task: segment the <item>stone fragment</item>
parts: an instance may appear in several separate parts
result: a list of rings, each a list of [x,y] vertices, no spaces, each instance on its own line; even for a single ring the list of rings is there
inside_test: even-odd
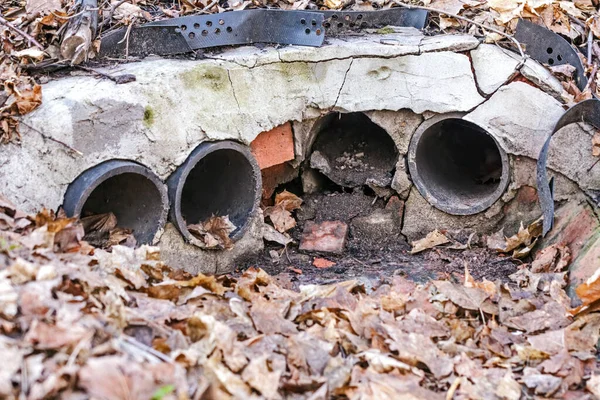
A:
[[[263,200],[270,199],[279,185],[289,182],[297,177],[298,171],[293,167],[287,163],[283,163],[266,168],[261,171],[263,187],[262,190],[262,196]]]
[[[287,122],[268,131],[260,133],[251,143],[250,146],[260,168],[263,169],[292,160],[295,158],[294,149],[294,139],[291,127],[291,123]]]
[[[484,94],[491,94],[508,81],[511,76],[517,72],[516,68],[519,62],[506,53],[510,52],[497,46],[489,44],[482,44],[470,53],[478,87]]]
[[[303,171],[301,175],[302,187],[304,194],[310,194],[315,193],[321,190],[323,186],[325,178],[320,173],[315,170],[311,168],[306,167]]]
[[[465,55],[448,52],[426,53],[419,56],[407,56],[389,59],[382,59],[375,61],[364,58],[355,58],[345,74],[346,78],[335,104],[337,108],[350,112],[371,109],[383,109],[396,110],[407,108],[417,113],[428,111],[438,112],[467,111],[475,107],[484,101],[477,91],[469,59]]]
[[[342,253],[345,246],[348,230],[348,225],[340,221],[325,221],[320,223],[316,223],[311,221],[307,221],[303,231],[300,243],[300,250],[335,253]]]
[[[397,162],[396,168],[391,184],[391,188],[397,192],[401,199],[406,199],[410,192],[412,186],[412,182],[410,178],[406,169],[406,164],[405,157],[403,157]]]

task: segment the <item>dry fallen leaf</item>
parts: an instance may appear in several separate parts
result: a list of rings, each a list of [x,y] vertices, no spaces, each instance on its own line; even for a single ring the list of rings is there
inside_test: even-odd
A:
[[[411,254],[416,254],[425,250],[444,244],[451,242],[446,236],[437,230],[434,230],[428,234],[425,238],[412,242]]]
[[[230,237],[231,233],[235,231],[236,227],[229,219],[229,216],[212,216],[206,221],[196,224],[191,224],[187,227],[190,233],[204,244],[204,247],[208,249],[231,249],[233,246],[233,242]]]

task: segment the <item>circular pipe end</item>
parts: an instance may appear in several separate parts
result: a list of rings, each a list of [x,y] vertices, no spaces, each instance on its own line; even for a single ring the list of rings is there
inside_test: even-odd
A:
[[[169,219],[175,225],[186,241],[199,247],[205,247],[203,243],[189,232],[187,225],[206,221],[212,216],[227,216],[236,227],[230,238],[235,241],[241,238],[249,226],[251,218],[255,215],[259,205],[262,183],[260,168],[248,147],[232,141],[220,141],[201,143],[167,180],[170,201],[172,205]]]
[[[508,156],[489,133],[477,125],[461,118],[464,114],[452,113],[433,117],[421,124],[411,139],[408,155],[408,165],[412,180],[423,197],[433,206],[447,213],[455,215],[471,215],[484,211],[499,199],[508,186],[510,174]]]
[[[168,196],[166,188],[162,181],[149,169],[132,161],[120,160],[110,160],[97,165],[80,174],[68,187],[64,197],[63,208],[69,217],[78,216],[82,217],[112,212],[116,217],[120,228],[131,229],[138,244],[151,244],[157,234],[165,225],[169,207]]]

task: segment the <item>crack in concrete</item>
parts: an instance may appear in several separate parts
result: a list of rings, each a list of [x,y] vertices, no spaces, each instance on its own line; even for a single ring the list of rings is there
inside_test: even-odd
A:
[[[329,111],[334,110],[337,105],[339,98],[344,87],[346,82],[347,76],[353,64],[354,60],[354,58],[350,58],[350,63],[344,75],[343,81],[338,92],[334,103],[330,109],[331,110]]]
[[[296,63],[311,64],[316,64],[325,63],[333,61],[339,61],[359,59],[393,59],[408,56],[418,56],[426,53],[421,53],[419,49],[417,52],[408,52],[405,54],[387,55],[352,55],[345,57],[333,57],[315,61],[313,60],[293,60],[293,61],[281,59],[281,55],[278,49],[276,49],[278,56],[278,61],[272,61],[261,63],[257,60],[254,65],[250,66],[231,59],[215,57],[206,57],[206,59],[217,61],[228,62],[250,70],[260,67],[278,64],[292,64]],[[435,52],[444,52],[442,50]]]
[[[230,70],[228,68],[227,70],[228,80],[229,80],[232,90],[232,94],[236,102],[238,109],[240,112],[241,114],[241,109],[239,101],[237,97],[234,85],[231,78]]]

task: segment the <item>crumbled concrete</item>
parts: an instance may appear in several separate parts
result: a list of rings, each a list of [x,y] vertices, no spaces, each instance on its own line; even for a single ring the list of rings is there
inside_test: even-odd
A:
[[[348,232],[348,225],[340,221],[324,221],[320,223],[316,223],[312,221],[307,221],[304,228],[301,239],[299,249],[305,251],[309,251],[333,253],[342,253],[344,249]]]
[[[434,229],[443,229],[454,230],[461,229],[475,231],[481,233],[492,233],[504,227],[505,234],[511,235],[517,232],[521,222],[527,224],[540,217],[541,211],[537,198],[535,161],[526,157],[510,156],[511,172],[510,185],[500,200],[484,212],[469,216],[453,216],[445,213],[435,208],[426,201],[414,187],[411,191],[405,205],[403,229],[402,233],[410,240],[420,239]],[[555,197],[558,202],[582,195],[576,183],[559,173],[550,170],[550,176],[555,178]]]
[[[525,156],[536,159],[546,138],[552,131],[556,123],[564,112],[561,104],[549,95],[523,82],[514,82],[501,88],[487,101],[463,118],[472,122],[488,131],[499,143],[502,148],[508,153]]]
[[[414,30],[390,35],[373,35],[357,39],[337,40],[321,48],[295,47],[258,49],[246,47],[223,51],[218,57],[196,61],[164,59],[148,59],[141,62],[119,65],[118,73],[134,74],[137,81],[122,85],[93,76],[75,76],[52,81],[44,85],[44,101],[38,109],[24,118],[22,146],[3,146],[0,150],[3,162],[0,178],[6,195],[29,212],[44,207],[56,209],[60,204],[67,185],[84,170],[102,161],[117,158],[133,160],[147,166],[164,180],[201,141],[229,139],[250,143],[258,134],[290,121],[297,121],[333,110],[352,111],[411,109],[418,113],[428,110],[438,112],[470,110],[484,100],[477,92],[468,57],[447,50],[472,49],[478,45],[477,40],[467,35],[427,38]],[[24,169],[34,171],[27,185],[11,176],[18,176]],[[83,153],[78,156],[59,143],[44,139],[41,135],[53,138]]]
[[[475,123],[488,131],[508,153],[525,156],[536,160],[544,142],[564,112],[562,105],[549,95],[523,82],[514,82],[500,89],[486,102],[464,117],[465,119]],[[563,128],[553,136],[549,154],[548,167],[562,174],[579,184],[582,189],[597,189],[600,181],[600,168],[593,167],[598,159],[592,155],[592,144],[593,128],[584,124],[572,124]]]
[[[491,94],[508,81],[516,71],[517,66],[523,60],[519,54],[492,44],[482,44],[470,52],[478,86],[481,91],[486,94]],[[560,82],[553,76],[551,72],[536,61],[528,57],[525,63],[521,68],[519,72],[525,77],[541,89],[556,98],[560,98],[564,90]]]
[[[410,178],[406,163],[406,157],[400,157],[396,165],[396,169],[391,183],[391,188],[394,189],[401,199],[406,199],[408,196],[413,184]]]
[[[248,228],[245,234],[236,242],[231,250],[201,250],[197,247],[186,242],[172,223],[167,223],[160,242],[161,257],[170,267],[182,269],[192,274],[204,273],[213,274],[221,274],[229,272],[245,259],[257,254],[264,248],[263,234],[262,229],[264,222],[263,214],[259,211],[248,223]]]
[[[516,69],[518,62],[507,54],[508,50],[503,49],[498,46],[489,44],[483,44],[470,52],[474,71],[478,87],[484,94],[491,94],[508,81],[512,75],[516,73]]]
[[[502,218],[502,202],[498,201],[485,212],[473,215],[463,216],[457,216],[448,214],[434,207],[426,201],[415,187],[413,187],[405,203],[404,220],[402,234],[410,241],[418,240],[426,236],[430,232],[436,229],[461,230],[476,232],[492,232]]]

